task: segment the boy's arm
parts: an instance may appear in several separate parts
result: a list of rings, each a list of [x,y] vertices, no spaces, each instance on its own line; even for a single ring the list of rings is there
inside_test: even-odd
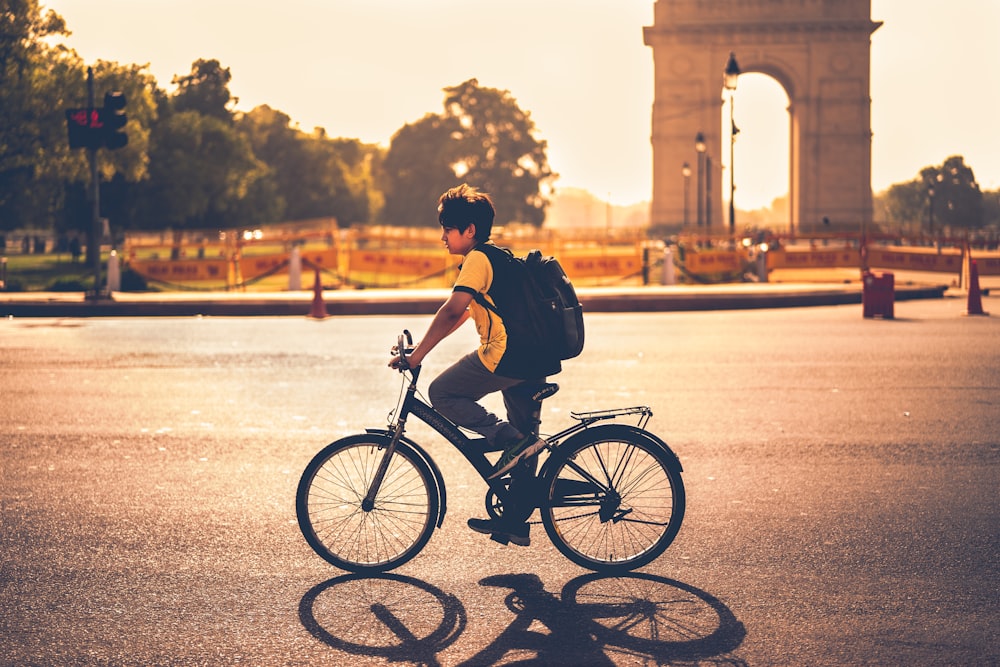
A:
[[[419,366],[428,353],[442,340],[453,332],[468,319],[469,315],[468,307],[474,297],[471,293],[464,291],[454,291],[436,313],[427,331],[408,358],[411,367]],[[396,358],[389,365],[395,367]]]

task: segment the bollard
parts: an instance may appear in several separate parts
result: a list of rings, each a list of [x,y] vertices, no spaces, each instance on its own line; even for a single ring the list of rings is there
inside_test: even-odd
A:
[[[868,271],[863,274],[862,298],[863,312],[863,318],[871,318],[880,317],[884,319],[894,319],[894,274],[890,272],[876,272]]]
[[[293,246],[290,254],[289,265],[289,275],[288,291],[299,291],[302,289],[301,282],[301,271],[302,267],[301,256],[298,246]]]
[[[107,292],[121,291],[121,276],[119,259],[116,250],[112,250],[109,255],[107,267]]]
[[[664,285],[671,285],[676,284],[676,273],[671,249],[668,247],[664,249],[663,264],[663,274],[662,281]]]

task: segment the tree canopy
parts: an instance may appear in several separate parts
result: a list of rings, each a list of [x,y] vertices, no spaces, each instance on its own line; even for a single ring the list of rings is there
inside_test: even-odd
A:
[[[102,106],[104,92],[121,91],[126,98],[128,144],[120,150],[96,150],[101,186],[101,214],[109,218],[113,229],[247,226],[313,217],[333,217],[348,223],[371,221],[382,200],[374,180],[384,150],[352,139],[332,139],[321,129],[308,134],[293,126],[288,116],[264,106],[244,115],[234,110],[237,100],[230,93],[231,72],[216,59],[197,59],[188,74],[174,76],[172,93],[161,89],[145,67],[100,61],[93,65],[95,106]],[[64,20],[52,10],[43,12],[37,0],[0,0],[0,89],[5,97],[0,109],[0,230],[22,228],[89,229],[90,221],[85,184],[90,182],[86,151],[68,148],[65,109],[88,106],[87,67],[76,53],[58,42],[68,33]]]
[[[919,231],[932,236],[944,233],[954,234],[961,230],[975,230],[998,222],[995,214],[988,217],[984,214],[988,209],[984,208],[984,198],[971,167],[965,164],[962,156],[951,156],[938,166],[927,166],[920,170],[919,175],[910,181],[893,185],[877,198],[891,220],[901,224],[910,223],[911,231]]]
[[[445,89],[443,113],[427,115],[415,123],[406,125],[393,137],[384,165],[385,205],[382,218],[388,223],[403,225],[437,224],[433,206],[442,192],[463,180],[490,194],[497,204],[497,224],[520,222],[540,226],[544,220],[548,201],[541,194],[542,186],[555,179],[548,165],[545,142],[535,137],[536,128],[528,113],[522,110],[509,92],[480,86],[475,78]]]

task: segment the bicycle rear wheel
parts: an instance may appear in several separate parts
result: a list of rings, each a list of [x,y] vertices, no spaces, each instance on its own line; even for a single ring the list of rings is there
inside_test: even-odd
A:
[[[670,545],[680,528],[685,508],[685,495],[679,467],[675,457],[656,440],[633,428],[616,425],[592,428],[560,446],[545,476],[547,500],[540,513],[548,536],[561,553],[580,566],[600,572],[615,572],[631,570],[647,564],[659,556]]]
[[[439,502],[432,472],[425,462],[405,443],[398,444],[372,508],[367,510],[362,504],[389,443],[389,437],[373,434],[365,434],[344,438],[328,445],[311,460],[300,479],[296,496],[296,513],[300,529],[309,545],[329,563],[351,572],[379,572],[389,570],[408,562],[426,545],[433,531],[438,512]]]

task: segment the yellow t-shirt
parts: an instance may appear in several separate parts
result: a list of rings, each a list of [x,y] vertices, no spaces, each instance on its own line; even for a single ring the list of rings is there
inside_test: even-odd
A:
[[[469,304],[469,311],[480,337],[479,358],[487,369],[494,373],[507,347],[507,333],[501,318],[474,300]],[[466,255],[455,283],[453,290],[482,295],[486,301],[495,306],[493,299],[487,293],[493,282],[493,267],[486,255],[473,249]]]

